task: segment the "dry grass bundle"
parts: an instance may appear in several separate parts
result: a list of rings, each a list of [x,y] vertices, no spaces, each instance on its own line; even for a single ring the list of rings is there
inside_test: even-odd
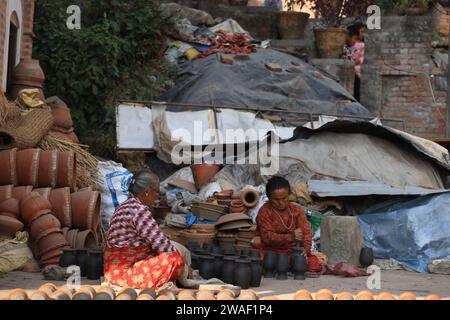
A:
[[[90,187],[98,190],[101,184],[101,180],[99,175],[97,166],[98,164],[98,160],[88,152],[88,146],[78,144],[62,139],[51,132],[45,136],[39,144],[38,147],[44,150],[57,150],[62,152],[73,151],[76,153],[77,161],[77,187],[82,188]]]
[[[9,101],[1,90],[0,91],[0,127],[4,126],[7,122],[9,120],[15,118],[20,115],[20,108],[16,106],[16,104],[12,102]]]

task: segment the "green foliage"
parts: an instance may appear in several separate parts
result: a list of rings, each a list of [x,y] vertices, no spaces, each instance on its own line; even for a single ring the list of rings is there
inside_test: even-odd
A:
[[[127,90],[123,89],[125,79],[133,79],[142,67],[155,64],[154,58],[160,47],[160,30],[165,24],[160,15],[156,4],[151,0],[131,0],[127,1],[111,0],[36,0],[34,58],[39,59],[46,74],[45,92],[47,96],[57,95],[70,106],[78,134],[83,143],[89,143],[96,154],[111,158],[114,150],[114,100]],[[66,12],[67,7],[75,4],[81,7],[81,30],[69,30],[65,24],[69,16]],[[153,98],[158,92],[149,86],[148,93],[143,87],[151,84],[142,77],[142,83],[128,82],[129,87],[141,87],[140,97],[136,94],[134,98]]]
[[[404,15],[406,9],[411,8],[421,8],[425,9],[429,7],[430,1],[428,0],[377,0],[376,4],[380,7],[382,11],[382,15]]]

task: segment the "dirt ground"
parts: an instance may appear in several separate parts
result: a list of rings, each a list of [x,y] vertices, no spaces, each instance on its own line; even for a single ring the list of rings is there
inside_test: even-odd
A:
[[[326,288],[336,292],[348,291],[355,294],[363,290],[367,290],[367,277],[351,278],[342,278],[334,276],[323,276],[318,279],[308,279],[304,281],[295,281],[291,278],[286,281],[280,281],[273,279],[263,279],[261,286],[255,290],[262,297],[274,295],[283,300],[289,300],[296,291],[302,289],[306,289],[313,292]],[[450,275],[421,274],[405,271],[382,271],[381,276],[381,290],[370,290],[375,293],[387,291],[397,295],[408,291],[412,292],[419,297],[424,297],[430,294],[437,294],[443,297],[450,297]],[[15,272],[0,276],[0,297],[4,296],[10,289],[20,288],[28,290],[30,293],[37,289],[43,284],[49,282],[44,280],[41,274],[32,274],[19,272]],[[99,285],[99,282],[84,279],[82,284]],[[53,282],[56,286],[61,286],[65,284],[64,282]]]

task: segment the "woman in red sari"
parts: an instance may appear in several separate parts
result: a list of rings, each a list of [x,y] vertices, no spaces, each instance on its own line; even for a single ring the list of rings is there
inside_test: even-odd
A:
[[[318,258],[311,253],[312,239],[312,231],[303,209],[298,205],[289,201],[289,196],[291,192],[291,188],[289,182],[285,179],[281,177],[274,177],[267,184],[266,191],[269,201],[260,210],[257,219],[257,230],[261,241],[260,246],[263,251],[269,251],[277,253],[286,253],[291,254],[293,249],[298,242],[304,247],[304,254],[307,259],[309,275],[321,272],[322,268]]]
[[[159,178],[148,169],[143,169],[136,173],[129,187],[130,198],[118,207],[111,220],[104,256],[104,265],[105,281],[112,285],[137,289],[151,288],[157,290],[165,285],[178,279],[183,273],[185,269],[185,261],[181,255],[162,232],[152,215],[150,209],[158,198],[160,187]]]

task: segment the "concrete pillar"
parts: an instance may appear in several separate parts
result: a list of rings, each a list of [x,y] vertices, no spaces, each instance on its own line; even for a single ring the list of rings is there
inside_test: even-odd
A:
[[[345,263],[358,266],[359,264],[359,258],[361,250],[364,246],[364,241],[357,218],[358,217],[347,217],[338,216],[334,217],[325,217],[321,225],[321,252],[327,256],[330,264]]]

